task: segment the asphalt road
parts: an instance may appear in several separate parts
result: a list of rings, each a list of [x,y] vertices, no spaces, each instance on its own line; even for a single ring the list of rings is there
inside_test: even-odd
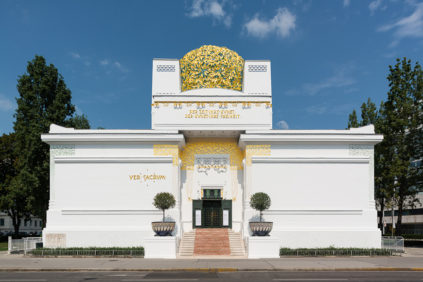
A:
[[[357,271],[351,272],[333,272],[329,271],[315,272],[284,272],[264,271],[262,272],[223,272],[219,273],[205,272],[0,272],[0,282],[6,281],[15,282],[33,282],[56,281],[121,281],[125,282],[136,281],[153,281],[157,282],[164,281],[216,281],[246,281],[250,282],[259,281],[261,282],[266,281],[423,281],[423,272],[402,271],[398,272],[391,271],[387,272],[372,271],[366,272],[361,272]]]

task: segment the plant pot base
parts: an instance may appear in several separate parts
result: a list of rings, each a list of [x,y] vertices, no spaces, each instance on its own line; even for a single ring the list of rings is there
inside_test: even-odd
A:
[[[253,236],[268,236],[271,231],[273,226],[273,222],[250,222],[249,225]]]
[[[152,228],[153,230],[156,234],[156,236],[171,236],[175,228],[175,222],[152,222]]]

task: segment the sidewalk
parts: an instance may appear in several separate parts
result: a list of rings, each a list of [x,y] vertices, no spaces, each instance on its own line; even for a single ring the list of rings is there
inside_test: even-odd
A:
[[[423,256],[385,257],[303,257],[272,259],[175,259],[112,258],[43,258],[25,257],[22,255],[8,255],[5,253],[0,253],[0,271],[221,271],[295,271],[314,270],[327,271],[332,270],[367,271],[396,270],[423,271]]]

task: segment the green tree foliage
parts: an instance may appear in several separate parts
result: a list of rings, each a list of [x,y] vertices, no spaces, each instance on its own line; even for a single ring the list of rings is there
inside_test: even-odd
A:
[[[43,56],[36,56],[33,60],[28,63],[26,73],[19,77],[17,87],[19,94],[17,101],[18,106],[15,115],[14,129],[16,136],[16,149],[19,154],[17,166],[19,171],[15,181],[16,185],[23,191],[28,191],[25,200],[27,205],[33,214],[45,219],[45,213],[48,207],[49,193],[49,146],[41,141],[40,137],[42,133],[47,133],[49,129],[50,124],[54,123],[63,126],[70,126],[76,121],[71,119],[75,111],[75,107],[71,102],[71,92],[67,87],[62,76],[54,65],[47,65]]]
[[[359,123],[357,117],[356,111],[354,109],[353,112],[349,115],[348,124],[348,128],[347,126],[348,130],[350,128],[355,128],[359,127]]]
[[[16,177],[18,173],[17,165],[18,157],[16,146],[15,134],[11,133],[12,134],[3,134],[0,138],[0,210],[5,212],[11,217],[13,226],[14,228],[15,236],[19,236],[19,229],[22,219],[24,220],[29,218],[29,210],[26,201],[27,191],[26,187],[21,187],[21,186]]]
[[[260,223],[262,220],[262,212],[270,207],[271,203],[271,200],[268,194],[262,192],[258,192],[254,194],[253,194],[250,199],[250,206],[254,209],[259,211],[260,213]]]
[[[79,115],[75,114],[74,116],[69,119],[69,125],[74,128],[77,129],[90,129],[90,124],[85,114]]]
[[[405,59],[397,59],[395,66],[389,66],[390,73],[387,77],[390,89],[388,93],[386,101],[382,101],[378,111],[376,106],[370,99],[361,105],[361,119],[359,126],[374,124],[376,133],[384,134],[384,140],[375,146],[375,197],[383,213],[387,201],[398,206],[398,212],[396,233],[401,235],[402,214],[404,208],[413,206],[416,201],[415,195],[422,190],[422,166],[415,165],[416,161],[422,159],[423,128],[422,124],[423,114],[423,73],[421,67],[417,62],[413,68],[410,60]]]
[[[170,193],[166,192],[162,192],[155,195],[153,202],[153,205],[157,208],[163,211],[163,223],[165,220],[165,210],[169,209],[174,207],[176,203],[174,196]]]
[[[389,158],[390,165],[386,167],[386,175],[392,182],[388,183],[387,188],[391,196],[395,199],[398,210],[396,233],[401,234],[402,215],[404,207],[415,203],[415,196],[422,188],[419,182],[419,169],[412,165],[412,162],[418,158],[421,145],[420,137],[422,128],[421,117],[422,113],[421,108],[423,88],[423,72],[418,62],[413,67],[410,60],[403,58],[401,61],[399,58],[394,66],[389,66],[390,72],[387,78],[389,82],[390,90],[381,110],[381,131],[384,135],[384,146],[392,149],[389,154]]]

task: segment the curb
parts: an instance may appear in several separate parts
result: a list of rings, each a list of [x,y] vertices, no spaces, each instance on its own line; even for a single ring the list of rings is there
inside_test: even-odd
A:
[[[391,267],[377,267],[375,268],[298,268],[284,269],[286,268],[278,269],[274,268],[270,269],[236,268],[167,268],[149,268],[135,269],[131,268],[127,269],[124,268],[114,269],[79,268],[78,269],[60,268],[6,268],[0,269],[0,273],[3,272],[214,272],[218,273],[227,272],[309,272],[326,272],[330,271],[337,272],[357,272],[384,271],[388,272],[399,271],[423,272],[423,268],[413,268]]]

